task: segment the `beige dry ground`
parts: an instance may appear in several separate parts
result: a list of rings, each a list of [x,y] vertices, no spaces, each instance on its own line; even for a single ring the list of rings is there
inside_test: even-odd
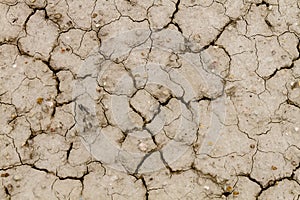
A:
[[[247,200],[300,200],[300,0],[0,0],[0,199],[25,200],[41,199],[46,200],[176,200],[228,199]]]

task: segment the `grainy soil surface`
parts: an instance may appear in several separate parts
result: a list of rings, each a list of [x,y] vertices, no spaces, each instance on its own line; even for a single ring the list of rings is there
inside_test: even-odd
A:
[[[300,200],[300,0],[0,0],[0,200],[178,200],[214,200],[219,199],[256,200]]]

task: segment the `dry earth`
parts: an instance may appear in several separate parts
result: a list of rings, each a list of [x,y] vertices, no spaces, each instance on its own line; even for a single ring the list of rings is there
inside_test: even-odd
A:
[[[39,199],[104,200],[175,200],[230,199],[253,200],[300,200],[300,0],[94,0],[0,0],[0,199],[25,200]]]

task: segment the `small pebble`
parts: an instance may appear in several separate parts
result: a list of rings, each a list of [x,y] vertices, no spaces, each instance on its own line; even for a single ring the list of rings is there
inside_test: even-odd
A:
[[[170,61],[175,61],[177,58],[178,57],[174,54],[172,54],[169,58]]]
[[[147,145],[144,143],[140,143],[138,146],[141,151],[145,152],[147,149]]]
[[[204,187],[205,190],[209,190],[210,189],[209,186],[204,186]]]
[[[296,161],[292,161],[292,163],[290,163],[294,166],[297,166],[298,165]]]
[[[239,194],[239,192],[238,191],[234,191],[233,194],[234,196],[238,196]]]
[[[42,104],[44,99],[41,97],[40,97],[36,99],[36,103],[40,105]]]
[[[232,192],[233,188],[231,186],[227,186],[226,188],[226,192]]]
[[[93,13],[92,16],[92,18],[96,18],[97,17],[97,13]]]
[[[296,82],[292,82],[291,81],[290,86],[293,86],[295,83]]]
[[[20,175],[16,175],[12,178],[16,181],[20,181],[23,177]]]
[[[46,103],[49,107],[53,107],[54,105],[55,104],[51,101],[47,101]]]
[[[54,14],[54,18],[56,19],[60,19],[62,16],[63,15],[59,13],[55,13],[57,14]]]
[[[0,177],[8,177],[10,175],[7,173],[3,173],[3,175],[2,173]]]
[[[291,82],[291,83],[290,86],[291,84],[291,89],[299,88],[300,86],[300,81],[295,81],[297,82]]]
[[[72,131],[70,134],[71,137],[75,137],[76,135],[76,133]]]
[[[276,166],[272,166],[271,169],[273,170],[277,170],[277,167]]]

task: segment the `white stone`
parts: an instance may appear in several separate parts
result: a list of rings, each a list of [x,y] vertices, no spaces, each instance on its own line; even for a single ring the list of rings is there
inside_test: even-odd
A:
[[[17,174],[18,175],[16,175],[12,178],[16,181],[20,181],[23,177],[22,176]]]
[[[141,151],[145,152],[147,149],[147,144],[141,142],[138,146]]]

